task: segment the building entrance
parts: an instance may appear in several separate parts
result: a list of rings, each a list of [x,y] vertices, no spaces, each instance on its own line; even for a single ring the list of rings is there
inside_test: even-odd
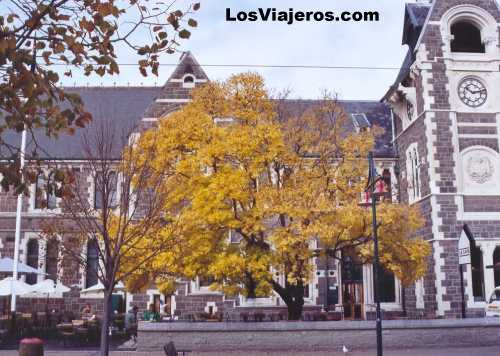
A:
[[[347,254],[342,257],[342,301],[345,319],[358,320],[363,319],[363,302],[364,298],[363,291],[363,273],[362,264],[353,253],[352,255]]]

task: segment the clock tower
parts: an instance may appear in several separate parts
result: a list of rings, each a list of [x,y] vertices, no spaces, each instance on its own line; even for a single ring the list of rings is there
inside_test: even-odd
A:
[[[466,308],[468,316],[484,316],[487,300],[496,286],[500,286],[500,155],[499,151],[500,109],[500,53],[499,40],[500,12],[497,0],[435,0],[429,3],[406,3],[403,36],[403,44],[408,46],[408,52],[396,81],[383,98],[393,109],[394,144],[398,154],[400,195],[402,201],[419,206],[426,221],[419,234],[433,247],[426,276],[405,291],[405,306],[410,316],[449,317],[461,316],[461,293],[458,260],[458,240],[463,230],[476,241],[476,245],[472,252],[472,261],[464,270]]]

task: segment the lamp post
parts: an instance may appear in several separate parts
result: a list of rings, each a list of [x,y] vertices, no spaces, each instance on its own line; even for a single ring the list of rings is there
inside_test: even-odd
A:
[[[20,192],[17,196],[16,216],[15,225],[15,238],[14,247],[13,270],[13,277],[12,275],[13,284],[18,278],[19,249],[21,230],[21,220],[23,200],[23,192]],[[21,183],[24,183],[24,174],[25,156],[26,144],[27,128],[25,122],[21,136],[21,142],[19,154],[20,163],[19,170],[21,177]],[[13,323],[15,324],[17,295],[15,289],[11,287],[11,310]],[[36,42],[33,43],[33,61],[31,65],[31,73],[34,74],[36,67]]]
[[[377,231],[376,202],[376,193],[383,193],[384,183],[377,174],[374,164],[373,155],[371,151],[368,156],[369,166],[369,178],[368,185],[366,190],[369,192],[371,201],[372,219],[372,232],[374,247],[374,256],[373,260],[374,276],[374,296],[376,307],[376,327],[377,349],[377,356],[383,356],[382,331],[382,327],[381,312],[379,294],[379,270],[380,266],[379,257],[379,251]]]

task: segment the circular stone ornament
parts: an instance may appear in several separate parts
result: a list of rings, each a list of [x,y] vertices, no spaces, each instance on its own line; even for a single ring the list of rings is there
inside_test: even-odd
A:
[[[491,161],[487,156],[478,155],[470,157],[467,163],[467,172],[471,180],[479,184],[484,184],[492,178],[494,171],[493,163]]]

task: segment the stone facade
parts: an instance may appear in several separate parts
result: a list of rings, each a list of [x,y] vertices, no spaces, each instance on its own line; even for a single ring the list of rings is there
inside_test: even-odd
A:
[[[500,78],[498,72],[500,61],[498,26],[500,21],[500,10],[495,0],[435,0],[430,3],[406,4],[405,32],[419,32],[417,38],[405,35],[403,43],[408,45],[413,61],[406,76],[398,80],[385,98],[395,110],[395,141],[401,167],[407,167],[407,146],[417,144],[419,157],[420,196],[412,201],[402,188],[401,201],[419,205],[426,218],[426,225],[420,234],[433,246],[433,256],[419,293],[423,297],[425,314],[441,317],[460,317],[461,305],[461,292],[458,265],[457,241],[466,223],[482,253],[484,263],[476,268],[482,271],[474,277],[481,286],[473,289],[472,275],[470,265],[464,273],[468,315],[483,315],[485,302],[499,281],[495,281],[493,269],[485,267],[499,261],[492,261],[496,245],[500,246],[498,205],[500,196],[495,173],[498,162],[498,126],[500,118]],[[469,51],[465,53],[452,51],[452,42],[460,40],[459,33],[454,31],[462,22],[476,27],[480,34],[483,51]],[[469,105],[460,98],[460,84],[469,77],[486,84],[487,98],[481,105]],[[411,117],[400,109],[408,102],[416,107],[415,115]],[[409,300],[408,306],[410,314],[417,313],[420,309]],[[404,169],[399,181],[404,182],[408,177]],[[414,295],[416,287],[408,288],[408,295]],[[468,31],[468,38],[472,38],[472,33]]]
[[[341,102],[347,114],[364,114],[371,125],[381,126],[386,130],[376,148],[376,163],[378,171],[387,170],[392,178],[393,200],[418,205],[426,222],[418,233],[433,247],[425,277],[413,286],[404,289],[394,279],[394,295],[390,302],[382,304],[386,317],[406,315],[417,318],[458,317],[461,310],[461,292],[458,268],[457,241],[466,223],[481,251],[482,260],[466,268],[464,273],[468,315],[483,315],[487,299],[500,280],[495,281],[495,270],[487,267],[499,262],[494,257],[494,251],[500,244],[500,159],[499,155],[500,105],[500,40],[499,33],[500,11],[495,0],[435,0],[430,3],[415,3],[406,5],[403,41],[410,48],[397,79],[381,102]],[[209,78],[191,53],[186,53],[164,86],[160,88],[74,88],[96,119],[111,119],[139,127],[137,132],[154,127],[160,118],[164,118],[190,101],[192,89],[207,82]],[[284,310],[284,304],[277,295],[256,300],[246,300],[242,297],[228,297],[199,285],[199,281],[179,281],[178,289],[173,296],[162,296],[153,286],[143,294],[127,295],[126,306],[138,305],[142,312],[151,303],[163,304],[169,313],[184,318],[203,313],[218,313],[233,318],[262,312],[279,315]],[[316,270],[308,288],[305,309],[315,311],[326,307],[345,312],[343,271],[337,260],[316,258]],[[51,297],[50,304],[62,310],[77,311],[86,303],[99,304],[100,297],[84,298],[78,291],[86,285],[85,272],[69,259],[62,259],[58,279],[74,289],[68,295]],[[16,196],[4,192],[0,197],[0,253],[1,257],[13,255]],[[32,196],[24,198],[20,261],[27,262],[27,241],[37,238],[41,225],[50,212],[35,208]],[[452,34],[452,28],[461,21],[477,27],[485,53],[463,53],[451,51],[451,42],[460,39]],[[82,168],[82,188],[92,196],[92,185],[73,138],[61,138],[55,147],[55,156]],[[373,287],[371,266],[363,266],[359,292],[361,297],[359,318],[373,318]],[[477,81],[487,89],[487,99],[478,106],[467,105],[460,96],[460,87],[467,78]],[[286,102],[287,112],[296,113],[316,105],[314,100],[291,100]],[[41,299],[20,299],[20,308],[42,306]],[[472,100],[480,100],[483,92],[472,93]],[[44,268],[44,257],[39,254],[39,265]]]

